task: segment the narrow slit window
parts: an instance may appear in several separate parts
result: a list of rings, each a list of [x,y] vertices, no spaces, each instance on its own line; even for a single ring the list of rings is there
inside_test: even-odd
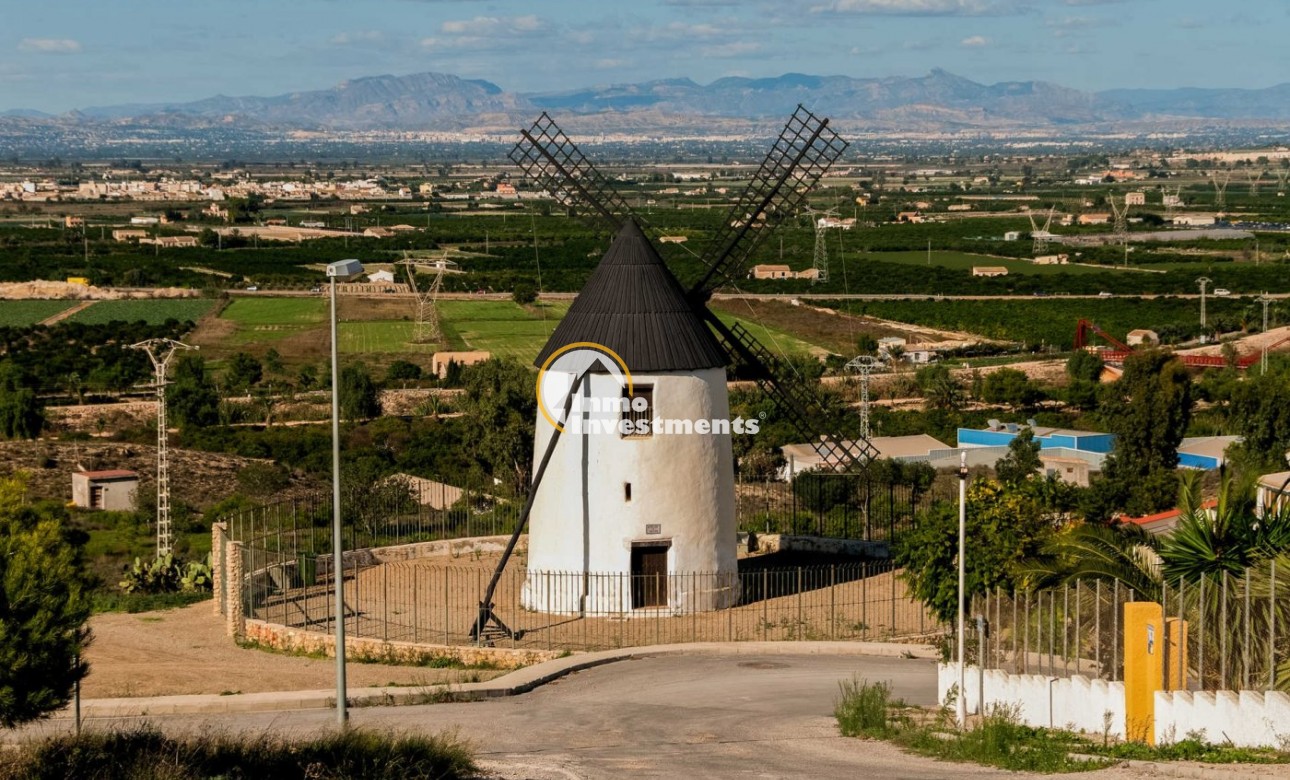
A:
[[[623,397],[626,401],[622,415],[622,420],[625,424],[622,429],[624,438],[645,438],[653,435],[652,425],[654,416],[653,408],[654,403],[652,386],[637,386],[631,394],[624,388]]]
[[[632,485],[629,481],[624,484],[624,495],[625,501],[630,502],[632,499]]]

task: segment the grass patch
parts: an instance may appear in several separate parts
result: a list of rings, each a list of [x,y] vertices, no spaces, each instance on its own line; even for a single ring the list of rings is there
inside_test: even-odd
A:
[[[56,300],[6,300],[0,302],[0,327],[24,327],[34,325],[76,305],[76,301]]]
[[[87,324],[101,325],[116,321],[129,322],[141,321],[151,324],[162,324],[171,318],[180,322],[196,321],[211,311],[216,301],[208,299],[144,299],[140,300],[116,300],[100,301],[70,316],[66,321]]]
[[[492,662],[466,663],[455,656],[430,650],[416,651],[400,648],[386,647],[377,652],[351,647],[347,644],[346,661],[353,663],[443,669],[485,671],[509,670],[522,667],[503,666]],[[288,656],[319,660],[333,657],[324,652],[277,648],[252,640],[238,640],[239,647]]]
[[[244,327],[283,325],[305,326],[325,322],[327,313],[327,300],[320,298],[267,298],[263,297],[247,298],[238,297],[232,300],[222,313],[221,317]]]
[[[1087,753],[1118,759],[1156,761],[1186,761],[1215,763],[1290,764],[1290,753],[1266,748],[1244,748],[1225,745],[1212,745],[1192,735],[1177,742],[1154,746],[1137,743],[1125,743],[1103,746],[1090,746]]]
[[[287,780],[337,780],[355,778],[444,779],[477,777],[478,772],[471,750],[453,735],[397,734],[355,729],[294,741],[262,735],[256,736],[213,735],[171,737],[146,727],[127,731],[86,732],[79,736],[59,736],[31,742],[5,754],[0,763],[0,780],[50,780],[66,778],[95,778],[99,780],[173,780],[196,778],[272,777]]]
[[[891,720],[891,710],[894,705],[903,707],[903,703],[891,701],[888,683],[870,683],[865,680],[854,678],[840,683],[840,695],[835,707],[835,717],[844,736],[882,739],[891,736],[897,729],[897,724]]]

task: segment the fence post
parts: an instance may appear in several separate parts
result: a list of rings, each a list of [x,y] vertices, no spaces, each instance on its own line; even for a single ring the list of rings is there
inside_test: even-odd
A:
[[[1112,681],[1117,681],[1119,677],[1119,659],[1121,636],[1119,628],[1120,618],[1119,580],[1114,580],[1112,603],[1113,608],[1112,613],[1113,622],[1112,633],[1112,649],[1113,653],[1112,666]]]
[[[1242,653],[1242,659],[1243,677],[1242,690],[1248,690],[1250,686],[1250,651],[1251,635],[1250,571],[1248,566],[1245,571],[1244,592],[1244,641]]]
[[[830,576],[829,591],[830,595],[829,636],[831,640],[836,639],[836,564],[830,564]]]
[[[241,638],[245,633],[245,595],[247,579],[243,571],[243,542],[236,541],[227,545],[225,567],[228,576],[228,608],[226,618],[226,632],[230,637]]]
[[[226,595],[225,590],[227,578],[224,569],[225,560],[224,543],[227,536],[227,522],[221,521],[212,524],[211,568],[214,615],[219,616],[224,615],[226,607]]]
[[[803,639],[805,632],[803,620],[803,592],[802,588],[803,582],[803,569],[800,565],[797,569],[796,585],[797,597],[797,626],[796,633],[799,641]]]
[[[1225,570],[1221,573],[1220,582],[1221,587],[1220,600],[1220,625],[1222,629],[1220,633],[1220,663],[1219,690],[1228,690],[1228,656],[1230,646],[1228,640],[1229,629],[1228,612],[1228,580],[1227,571]]]
[[[1205,629],[1207,609],[1205,603],[1205,583],[1207,578],[1203,576],[1199,578],[1198,610],[1199,616],[1198,651],[1198,671],[1200,690],[1205,690],[1206,669],[1205,664]]]
[[[762,571],[762,590],[761,595],[763,607],[762,614],[762,626],[763,642],[767,639],[768,624],[767,615],[769,595],[768,586],[768,570],[763,568]]]
[[[1274,557],[1270,563],[1269,614],[1268,677],[1267,691],[1275,691],[1276,662],[1275,664],[1276,632],[1276,561]]]

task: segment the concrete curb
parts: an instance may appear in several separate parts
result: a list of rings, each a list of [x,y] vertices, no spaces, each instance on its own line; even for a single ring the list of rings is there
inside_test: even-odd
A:
[[[935,660],[940,655],[934,648],[917,644],[862,642],[743,642],[739,643],[703,643],[660,645],[576,654],[517,670],[489,681],[440,686],[357,688],[348,690],[348,701],[354,707],[427,704],[440,702],[471,701],[522,694],[576,672],[624,660],[683,654],[737,655],[812,655],[898,657]],[[136,698],[88,699],[81,702],[82,719],[107,719],[189,714],[214,714],[330,708],[334,706],[334,689],[221,695],[185,695]],[[66,708],[55,715],[54,719],[71,719],[72,711]]]

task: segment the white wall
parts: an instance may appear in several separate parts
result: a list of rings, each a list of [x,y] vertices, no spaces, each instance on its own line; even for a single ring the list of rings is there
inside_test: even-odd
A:
[[[545,577],[546,572],[629,574],[632,542],[669,540],[668,567],[669,574],[733,574],[736,570],[736,531],[731,436],[711,434],[657,434],[647,437],[621,437],[616,433],[584,433],[576,436],[566,432],[559,440],[530,516],[528,577],[521,601],[526,607],[540,611],[577,612],[582,582],[577,576]],[[653,386],[655,417],[695,420],[730,419],[724,369],[693,372],[632,376],[636,384]],[[731,606],[738,598],[737,588],[669,588],[669,608],[675,611],[707,610]],[[630,611],[630,591],[609,580],[590,590],[587,609],[596,613]],[[586,391],[591,397],[616,398],[621,392],[614,376],[593,373]],[[535,439],[535,462],[539,462],[554,428],[539,414]],[[646,534],[650,524],[660,525],[659,534]],[[625,483],[632,483],[631,501],[625,498]]]
[[[1185,739],[1190,732],[1200,732],[1202,739],[1212,743],[1230,742],[1239,747],[1282,747],[1290,740],[1290,695],[1280,692],[1224,691],[1216,692],[1156,692],[1155,697],[1155,737],[1158,745]],[[1104,712],[1112,712],[1111,736],[1123,738],[1125,721],[1123,684],[1076,676],[1055,679],[1044,675],[1013,675],[997,670],[984,671],[985,708],[998,704],[1017,705],[1022,722],[1035,727],[1070,728],[1098,735],[1104,732]],[[977,667],[968,665],[966,678],[968,712],[976,712],[980,704],[981,676]],[[957,664],[938,664],[938,699],[943,703],[949,691],[958,684]]]
[[[1240,747],[1278,747],[1282,749],[1290,742],[1290,695],[1281,692],[1233,691],[1214,692],[1157,692],[1155,696],[1156,725],[1155,730],[1157,744],[1185,739],[1189,732],[1199,732],[1204,740],[1213,743],[1229,742]]]
[[[1068,678],[1055,678],[1043,675],[1015,675],[997,670],[985,670],[984,675],[984,705],[987,712],[993,705],[1012,705],[1018,707],[1020,719],[1029,726],[1049,728],[1067,728],[1099,735],[1106,730],[1106,713],[1110,713],[1110,736],[1121,738],[1125,735],[1124,685],[1076,675]],[[969,712],[976,712],[981,704],[982,677],[978,667],[968,665],[966,677],[967,704]],[[938,699],[943,702],[951,688],[958,685],[958,664],[938,664]]]

